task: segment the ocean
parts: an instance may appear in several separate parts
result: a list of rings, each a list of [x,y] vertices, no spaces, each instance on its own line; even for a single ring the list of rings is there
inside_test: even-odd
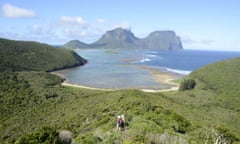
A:
[[[60,71],[57,72],[61,74],[67,79],[68,83],[98,88],[113,89],[126,89],[130,88],[145,89],[164,89],[168,86],[155,81],[151,74],[149,70],[138,68],[143,66],[170,73],[173,73],[182,77],[186,76],[193,71],[208,64],[222,60],[228,59],[236,57],[240,57],[240,52],[206,51],[191,50],[175,51],[144,50],[134,50],[126,49],[122,50],[118,49],[114,50],[104,49],[80,49],[76,51],[77,53],[88,60],[87,64],[83,66]]]

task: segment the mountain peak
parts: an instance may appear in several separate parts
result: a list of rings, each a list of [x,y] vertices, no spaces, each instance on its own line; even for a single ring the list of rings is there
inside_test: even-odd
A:
[[[112,30],[107,31],[106,33],[111,32],[130,32],[130,30],[129,29],[125,29],[120,27],[118,27]]]
[[[164,36],[168,35],[175,36],[176,35],[174,31],[168,30],[164,31],[155,31],[150,33],[149,36],[157,36],[164,35]]]
[[[150,49],[171,50],[183,50],[182,45],[180,39],[175,33],[174,31],[155,31],[151,33],[145,38],[141,39],[136,37],[135,36],[131,31],[131,30],[120,28],[115,28],[115,29],[107,31],[99,40],[93,43],[88,45],[88,44],[81,43],[77,46],[73,46],[76,48],[127,48]],[[73,43],[76,44],[76,41]]]
[[[64,47],[73,49],[80,48],[88,48],[89,46],[89,45],[82,42],[78,40],[72,40],[70,41],[65,44],[64,43]]]
[[[146,47],[151,48],[156,48],[168,50],[179,50],[183,49],[182,46],[182,44],[180,38],[176,35],[174,31],[170,31],[171,30],[167,31],[155,31],[151,33],[144,39]]]
[[[106,32],[103,36],[102,38],[104,39],[104,38],[119,39],[117,40],[130,41],[136,39],[137,39],[131,31],[126,29],[121,28],[117,28]]]

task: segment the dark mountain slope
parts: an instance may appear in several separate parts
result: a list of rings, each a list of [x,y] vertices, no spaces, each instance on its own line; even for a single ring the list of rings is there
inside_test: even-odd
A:
[[[59,69],[72,67],[75,66],[82,65],[86,63],[86,60],[79,56],[74,52],[70,50],[58,48],[58,49],[48,45],[35,42],[17,41],[10,40],[4,39],[0,39],[0,71],[22,71],[26,70],[43,71],[51,71]]]

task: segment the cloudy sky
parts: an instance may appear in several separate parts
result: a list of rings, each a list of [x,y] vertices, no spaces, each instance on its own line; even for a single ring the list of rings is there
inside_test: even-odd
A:
[[[180,36],[185,49],[227,50],[236,50],[240,51],[240,0],[234,0],[152,0],[68,0],[0,0],[0,37],[19,40],[30,40],[53,44],[63,44],[70,40],[77,39],[84,42],[89,43],[96,41],[103,34],[108,30],[118,27],[129,29],[138,37],[142,38],[147,36],[151,32],[157,30],[174,30],[178,36]]]

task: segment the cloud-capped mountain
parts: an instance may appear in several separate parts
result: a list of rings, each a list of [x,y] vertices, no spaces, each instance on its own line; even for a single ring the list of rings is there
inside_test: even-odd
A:
[[[86,44],[77,40],[74,40],[69,42],[64,45],[64,47],[76,49],[77,48],[107,48],[111,49],[118,48],[131,48],[150,49],[173,50],[181,50],[183,49],[182,44],[180,38],[176,35],[174,31],[155,31],[151,33],[145,38],[142,39],[138,38],[129,30],[124,29],[120,28],[116,28],[116,29],[108,31],[98,40],[95,42],[91,44]]]

